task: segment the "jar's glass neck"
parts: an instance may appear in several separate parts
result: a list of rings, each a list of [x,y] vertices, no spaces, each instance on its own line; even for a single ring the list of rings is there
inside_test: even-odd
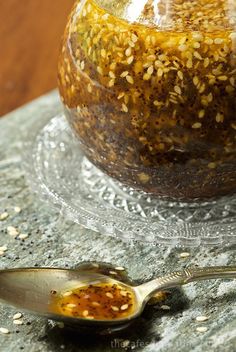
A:
[[[189,30],[211,32],[227,28],[236,30],[236,0],[149,0],[122,0],[118,1],[104,0],[86,0],[93,2],[111,14],[132,23],[136,23],[153,26],[162,29],[166,29],[184,31],[188,28]]]

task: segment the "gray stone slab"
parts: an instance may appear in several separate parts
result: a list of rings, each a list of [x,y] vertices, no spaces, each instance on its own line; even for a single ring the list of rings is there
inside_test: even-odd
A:
[[[27,266],[52,266],[73,267],[82,261],[94,260],[116,264],[126,267],[131,278],[141,282],[162,274],[189,266],[224,265],[235,264],[235,252],[236,246],[192,249],[157,247],[132,242],[128,243],[87,230],[62,218],[59,213],[43,202],[28,188],[21,163],[21,158],[27,133],[39,119],[46,120],[62,110],[57,92],[52,92],[0,119],[0,214],[5,210],[9,213],[9,217],[0,223],[0,245],[7,245],[8,249],[0,259],[1,268],[9,268]],[[21,351],[33,352],[84,351],[92,352],[125,351],[123,341],[129,340],[128,350],[151,352],[161,351],[165,352],[178,351],[187,352],[236,351],[236,280],[214,280],[198,283],[192,283],[178,290],[173,290],[165,303],[171,307],[169,311],[162,310],[158,304],[147,308],[140,319],[130,328],[116,335],[100,336],[84,335],[79,330],[71,331],[65,328],[61,329],[53,322],[25,313],[23,317],[23,325],[13,325],[12,318],[17,309],[1,304],[0,327],[8,328],[10,333],[6,335],[0,334],[0,352]],[[14,226],[24,233],[30,234],[24,241],[12,238],[7,232],[7,226]],[[202,323],[196,323],[195,318],[200,315],[209,316],[209,321]],[[191,253],[189,257],[184,259],[179,258],[179,253],[187,250]],[[196,331],[197,326],[206,326],[208,330],[202,333]],[[18,205],[22,210],[19,214],[13,209]]]

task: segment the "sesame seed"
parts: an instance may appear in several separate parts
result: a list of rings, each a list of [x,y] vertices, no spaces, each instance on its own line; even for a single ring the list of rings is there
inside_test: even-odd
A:
[[[125,71],[121,73],[120,77],[124,78],[125,77],[130,73],[127,71]]]
[[[231,126],[235,131],[236,129],[236,123],[232,123]]]
[[[213,40],[210,38],[206,38],[205,43],[208,45],[212,45],[213,44]]]
[[[17,320],[21,318],[22,317],[22,313],[19,312],[15,314],[14,313],[13,320]]]
[[[68,303],[67,306],[67,308],[75,308],[76,306],[76,304],[70,303]]]
[[[216,167],[216,163],[212,162],[208,164],[208,168],[211,169],[215,169]]]
[[[5,246],[0,246],[0,252],[5,252],[7,250],[7,246],[3,245]]]
[[[88,310],[84,310],[82,314],[84,316],[82,317],[87,317],[89,314]]]
[[[119,266],[114,268],[116,269],[114,270],[123,271],[125,270],[124,267]]]
[[[179,86],[175,86],[174,89],[174,90],[177,94],[181,95],[182,91],[180,87]]]
[[[115,83],[115,79],[111,79],[108,83],[108,87],[113,87]]]
[[[88,4],[87,8],[87,12],[90,13],[92,8],[91,5],[92,4]]]
[[[180,253],[179,257],[182,258],[186,258],[190,256],[190,253],[188,252],[184,252]]]
[[[202,57],[196,50],[193,55],[194,55],[194,57],[200,60],[202,60]]]
[[[134,48],[135,47],[135,43],[133,41],[129,40],[128,43],[131,48]]]
[[[18,237],[18,238],[23,240],[24,239],[28,238],[28,234],[20,234]]]
[[[224,115],[220,113],[217,113],[216,118],[215,118],[217,123],[222,123],[224,120]]]
[[[236,32],[232,32],[229,36],[232,41],[236,40]]]
[[[235,78],[233,77],[232,76],[229,80],[231,85],[234,86],[235,84]]]
[[[196,33],[198,32],[194,33],[193,32],[192,36],[194,40],[198,41],[202,41],[203,39],[203,37],[201,33]]]
[[[210,93],[209,94],[207,97],[208,102],[212,102],[213,100],[213,95],[214,94]]]
[[[115,78],[116,78],[115,74],[113,73],[115,72],[109,71],[109,76],[114,79]]]
[[[184,77],[182,72],[180,71],[178,71],[177,74],[180,79],[183,80]]]
[[[4,213],[0,214],[0,220],[2,221],[8,218],[9,214],[6,212],[2,212]]]
[[[107,13],[108,14],[104,14],[102,17],[102,19],[107,20],[109,18],[109,14]]]
[[[83,60],[80,65],[82,71],[83,69],[84,71],[85,66],[85,62]]]
[[[207,68],[210,62],[209,58],[205,58],[204,61],[204,67]]]
[[[104,58],[106,58],[107,54],[105,49],[101,49],[101,56]]]
[[[73,292],[71,291],[65,291],[67,292],[63,293],[63,297],[67,297],[73,294]]]
[[[19,232],[16,228],[12,226],[8,226],[7,229],[8,234],[11,236],[16,237],[19,233]]]
[[[182,52],[187,50],[188,46],[187,48],[187,45],[183,44],[184,45],[179,45],[178,49],[180,50],[178,51],[182,51]]]
[[[143,76],[143,80],[150,80],[151,76],[152,75],[150,75],[147,73],[146,72]]]
[[[154,70],[153,66],[150,66],[147,71],[148,74],[151,75],[153,74]]]
[[[110,274],[113,275],[117,275],[117,272],[113,271],[109,271]]]
[[[95,301],[93,301],[92,304],[94,307],[99,307],[100,305],[101,304]]]
[[[163,73],[163,69],[162,68],[158,68],[157,72],[157,76],[160,77],[162,77],[164,72]]]
[[[127,304],[123,304],[125,305],[122,305],[120,309],[123,310],[124,310],[128,309],[129,305]]]
[[[134,80],[131,76],[127,75],[126,78],[126,80],[129,82],[127,83],[134,84]]]
[[[131,35],[132,42],[133,41],[135,44],[137,42],[138,38],[133,32]]]
[[[132,51],[131,47],[130,47],[126,49],[125,54],[128,58],[131,54],[132,52]]]
[[[197,122],[193,124],[192,127],[193,129],[197,129],[201,128],[202,124],[199,122]]]
[[[127,113],[128,111],[128,109],[127,104],[126,106],[123,102],[122,107],[122,111]]]
[[[222,76],[218,76],[218,79],[222,81],[224,81],[228,80],[228,77],[224,75]]]
[[[97,72],[102,75],[103,75],[103,71],[101,67],[99,66],[97,66]]]
[[[134,58],[134,56],[130,56],[127,60],[127,64],[129,64],[129,65],[133,62]]]
[[[7,328],[1,327],[0,328],[0,333],[5,334],[9,334],[10,332]]]
[[[198,116],[199,118],[203,118],[205,115],[205,110],[200,110],[198,114]]]
[[[179,44],[182,45],[185,43],[187,38],[185,37],[184,37],[180,39]]]
[[[199,78],[196,76],[194,76],[193,81],[194,85],[197,86],[199,82]]]
[[[210,318],[206,316],[198,316],[195,318],[197,322],[203,322],[208,320]]]
[[[90,94],[92,91],[92,87],[90,83],[87,85],[87,89]]]
[[[230,94],[234,92],[234,88],[230,85],[227,85],[225,89],[228,94]]]
[[[190,58],[187,62],[186,67],[188,68],[192,68],[193,66],[192,58],[191,60]]]
[[[201,47],[200,43],[199,42],[195,42],[193,45],[193,47],[197,49]]]
[[[150,180],[150,176],[145,173],[142,173],[138,174],[139,179],[142,183],[146,183]]]
[[[206,86],[204,82],[203,84],[198,87],[199,89],[199,93],[202,94],[205,90]]]
[[[94,319],[94,316],[90,315],[89,315],[85,317],[87,318],[85,319]]]
[[[118,100],[122,98],[123,96],[124,98],[125,93],[123,92],[121,93],[117,96],[117,98]]]
[[[114,62],[110,65],[110,69],[114,71],[116,68],[116,62]]]
[[[20,213],[21,212],[21,208],[17,206],[15,208],[14,206],[14,210],[16,213]]]
[[[172,308],[170,306],[166,305],[162,305],[160,308],[163,310],[169,310]]]
[[[225,41],[221,38],[216,38],[214,41],[214,43],[218,45],[219,44],[221,44]]]
[[[120,295],[125,296],[123,297],[127,296],[128,292],[123,290],[121,290],[120,293]]]
[[[108,292],[106,292],[106,296],[109,298],[113,299],[114,297],[112,293]]]
[[[149,55],[147,58],[148,61],[155,61],[156,60],[156,56],[154,55]]]
[[[119,308],[115,306],[111,306],[111,309],[114,311],[119,311]]]
[[[13,320],[13,324],[18,325],[22,325],[23,323],[23,321],[18,319],[17,320]]]
[[[208,329],[209,328],[205,327],[201,326],[203,327],[197,327],[196,330],[197,332],[201,332],[202,333],[207,331]]]

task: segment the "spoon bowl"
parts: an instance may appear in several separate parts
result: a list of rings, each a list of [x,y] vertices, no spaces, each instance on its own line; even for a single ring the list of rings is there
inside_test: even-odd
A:
[[[136,288],[123,283],[108,276],[101,274],[87,271],[79,271],[75,269],[47,268],[24,268],[20,269],[0,270],[0,299],[12,305],[20,308],[46,317],[53,320],[62,321],[69,324],[97,325],[117,325],[125,323],[129,320],[136,318],[139,314],[141,307],[138,303],[140,300]],[[125,290],[133,292],[137,303],[134,313],[129,317],[124,319],[108,320],[91,320],[78,317],[75,318],[70,316],[64,315],[54,311],[51,304],[53,292],[61,292],[70,290],[88,285],[95,285],[103,283],[115,284],[119,283]]]

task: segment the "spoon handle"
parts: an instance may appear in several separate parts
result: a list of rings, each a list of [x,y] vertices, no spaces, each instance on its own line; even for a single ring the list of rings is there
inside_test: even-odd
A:
[[[177,271],[143,284],[138,287],[142,290],[145,295],[149,295],[155,293],[156,291],[163,290],[173,287],[175,287],[197,281],[203,280],[223,278],[236,278],[236,266],[212,266],[214,267],[194,268],[187,268],[182,271]]]

